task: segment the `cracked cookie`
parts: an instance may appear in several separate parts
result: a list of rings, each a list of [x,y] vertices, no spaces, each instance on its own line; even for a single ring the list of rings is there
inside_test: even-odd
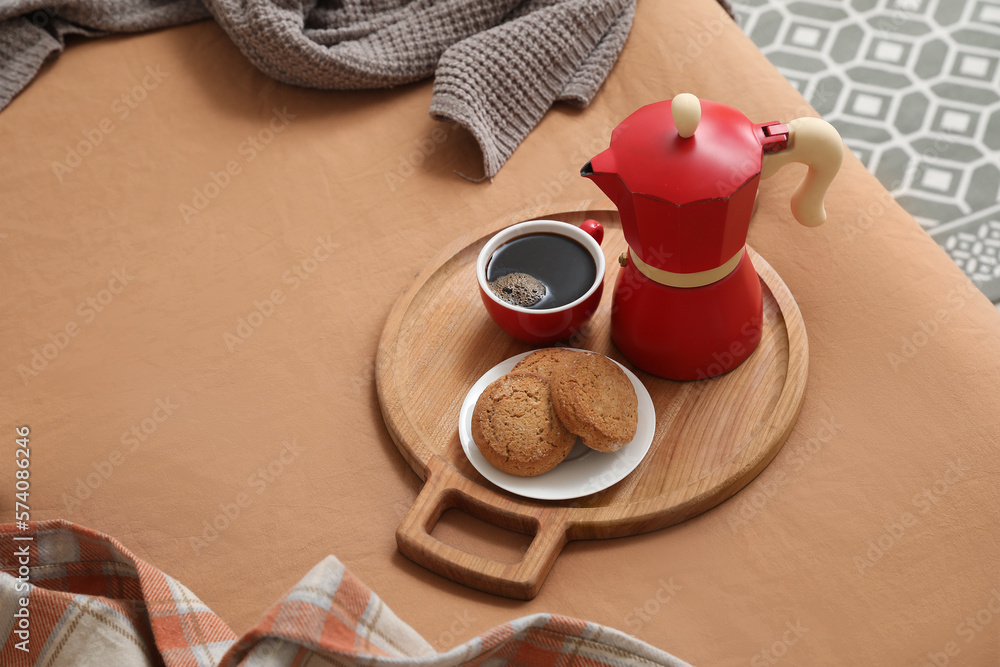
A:
[[[549,383],[546,378],[532,373],[512,372],[496,380],[485,389],[477,401],[472,418],[472,436],[480,452],[489,463],[500,470],[518,476],[537,476],[552,469],[566,458],[576,441],[576,436],[565,427],[554,411]]]
[[[638,421],[638,399],[632,384],[619,366],[610,359],[600,354],[582,352],[576,354],[572,359],[556,368],[550,383],[553,406],[558,417],[569,431],[581,437],[585,445],[599,451],[615,452],[635,437]]]

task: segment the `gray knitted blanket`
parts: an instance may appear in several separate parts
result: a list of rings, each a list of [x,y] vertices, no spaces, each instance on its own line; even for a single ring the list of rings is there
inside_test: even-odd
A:
[[[555,100],[563,100],[582,107],[588,105],[615,62],[630,30],[636,0],[288,0],[0,0],[0,110],[33,79],[42,64],[62,51],[66,34],[94,36],[167,27],[210,17],[215,19],[249,60],[263,72],[280,81],[301,86],[328,89],[382,88],[435,76],[431,114],[438,119],[457,122],[472,132],[482,149],[485,175],[492,178]]]

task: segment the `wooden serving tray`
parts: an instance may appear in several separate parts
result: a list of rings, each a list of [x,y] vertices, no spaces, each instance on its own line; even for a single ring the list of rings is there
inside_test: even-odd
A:
[[[519,599],[533,598],[567,540],[620,537],[664,528],[711,509],[737,492],[766,467],[789,435],[801,407],[807,374],[808,346],[803,320],[792,295],[772,267],[751,249],[750,255],[760,277],[763,294],[764,327],[760,346],[744,364],[725,376],[694,382],[671,382],[637,370],[622,357],[610,339],[610,310],[618,257],[626,248],[617,212],[609,203],[585,201],[567,211],[565,206],[539,207],[498,221],[450,244],[422,271],[393,308],[379,344],[376,373],[377,390],[385,423],[401,454],[426,483],[396,532],[398,549],[410,559],[454,581],[488,592]],[[656,408],[657,424],[651,449],[633,473],[606,490],[571,501],[536,501],[515,496],[495,487],[474,469],[462,450],[457,429],[460,406],[471,385],[496,363],[532,348],[509,337],[492,322],[480,300],[474,268],[479,250],[494,233],[514,223],[534,219],[556,219],[578,225],[590,217],[605,225],[604,249],[608,268],[603,299],[586,336],[572,344],[605,354],[631,368],[647,387]],[[520,563],[509,564],[461,551],[430,536],[443,511],[455,507],[495,525],[535,535]]]

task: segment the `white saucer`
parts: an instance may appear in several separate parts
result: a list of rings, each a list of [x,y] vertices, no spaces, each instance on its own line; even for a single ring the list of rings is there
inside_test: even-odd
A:
[[[598,492],[622,480],[637,467],[649,450],[655,429],[655,411],[650,395],[642,383],[631,371],[619,364],[633,385],[638,399],[638,426],[635,438],[617,451],[612,453],[597,452],[583,445],[579,439],[567,458],[552,470],[534,477],[521,477],[502,472],[487,462],[480,452],[471,435],[472,414],[477,400],[484,389],[492,382],[508,372],[523,358],[532,352],[525,352],[503,361],[485,373],[470,389],[463,403],[459,417],[459,435],[464,452],[478,472],[495,485],[514,494],[540,500],[562,500],[576,498]]]

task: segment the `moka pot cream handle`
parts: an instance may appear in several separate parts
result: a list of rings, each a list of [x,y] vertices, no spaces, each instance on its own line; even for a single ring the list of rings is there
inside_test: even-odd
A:
[[[790,204],[792,213],[796,220],[806,226],[813,227],[822,224],[826,219],[824,200],[827,190],[840,168],[843,158],[843,141],[835,128],[824,120],[812,117],[804,117],[788,122],[788,147],[781,151],[765,154],[760,178],[768,178],[789,162],[799,162],[808,166],[808,170],[792,196]]]

